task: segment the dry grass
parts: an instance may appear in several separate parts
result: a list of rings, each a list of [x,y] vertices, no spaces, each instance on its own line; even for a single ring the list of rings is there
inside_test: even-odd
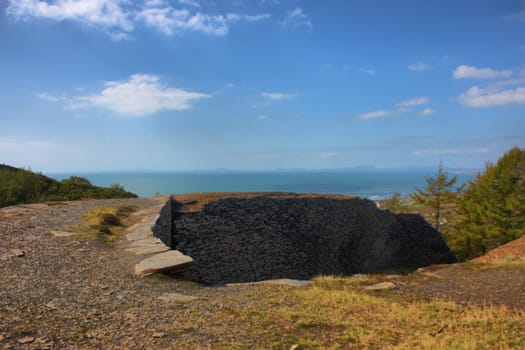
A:
[[[80,224],[69,227],[68,231],[77,233],[81,236],[95,238],[102,238],[108,242],[112,242],[117,239],[124,229],[124,228],[133,224],[134,218],[130,214],[136,210],[136,207],[132,205],[122,205],[118,207],[101,207],[85,212],[82,216],[82,221]]]
[[[363,286],[379,281],[378,276],[344,278],[328,277],[316,278],[311,285],[297,288],[258,287],[239,308],[224,308],[219,311],[221,322],[235,324],[250,324],[246,344],[230,344],[230,348],[258,348],[287,349],[295,343],[303,349],[525,349],[525,312],[499,307],[462,306],[448,301],[433,301],[409,300],[405,297],[393,296],[387,291],[369,293],[363,291]]]

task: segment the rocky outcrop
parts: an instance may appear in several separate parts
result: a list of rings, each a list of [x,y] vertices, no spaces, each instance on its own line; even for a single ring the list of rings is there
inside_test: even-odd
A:
[[[292,197],[278,198],[267,196],[259,196],[252,198],[231,198],[221,199],[208,203],[200,211],[184,213],[183,205],[173,198],[168,201],[158,221],[163,229],[153,233],[163,240],[168,236],[169,246],[193,258],[192,275],[198,281],[211,284],[219,284],[235,282],[246,282],[284,278],[304,280],[320,274],[348,275],[358,273],[403,268],[415,268],[437,263],[452,263],[456,258],[446,245],[439,232],[417,214],[394,214],[388,211],[378,209],[372,201],[358,198],[339,199],[319,197],[313,198]],[[169,224],[165,222],[167,216],[171,217]]]

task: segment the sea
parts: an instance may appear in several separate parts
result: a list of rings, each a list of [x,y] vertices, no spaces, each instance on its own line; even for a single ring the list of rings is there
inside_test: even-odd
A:
[[[353,171],[206,171],[184,172],[114,172],[92,173],[64,173],[46,174],[56,179],[61,180],[73,175],[88,178],[93,185],[108,187],[115,183],[121,185],[128,191],[135,193],[141,197],[149,197],[160,194],[182,194],[200,192],[284,192],[351,195],[376,200],[380,200],[391,196],[396,192],[400,192],[402,196],[410,195],[418,188],[424,188],[426,184],[425,177],[436,175],[434,170],[355,170]],[[456,173],[448,171],[450,176],[457,176],[457,186],[465,183],[476,176],[474,171],[463,171]]]

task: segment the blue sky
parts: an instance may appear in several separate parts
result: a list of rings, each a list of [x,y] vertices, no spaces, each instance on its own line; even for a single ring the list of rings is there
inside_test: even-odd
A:
[[[514,145],[525,147],[525,2],[516,0],[403,1],[209,0],[0,0],[0,162],[46,172],[72,172],[140,169],[169,171],[220,168],[256,170],[283,168],[342,168],[366,165],[379,167],[436,166],[441,159],[449,167],[482,168],[486,161],[494,161]]]

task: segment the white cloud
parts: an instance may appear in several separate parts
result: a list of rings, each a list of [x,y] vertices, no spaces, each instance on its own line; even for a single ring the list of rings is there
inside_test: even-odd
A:
[[[376,75],[377,71],[373,69],[366,69],[361,67],[361,68],[358,69],[359,72],[369,75]]]
[[[271,100],[282,100],[291,99],[297,97],[297,94],[289,94],[273,92],[263,92],[260,94],[263,98],[264,97]]]
[[[489,68],[477,68],[473,66],[461,65],[454,70],[453,75],[454,79],[463,79],[467,78],[476,79],[487,79],[504,78],[512,76],[512,71],[508,70],[496,70]]]
[[[521,11],[504,17],[506,18],[504,19],[511,20],[525,21],[525,10],[523,10]]]
[[[135,74],[130,77],[128,81],[111,81],[104,83],[105,87],[100,93],[91,95],[79,96],[70,101],[68,108],[73,109],[96,107],[102,108],[125,115],[134,116],[139,116],[150,115],[165,110],[183,110],[191,107],[190,102],[194,100],[210,97],[208,94],[186,91],[178,88],[173,88],[161,85],[157,76]]]
[[[385,109],[368,112],[356,115],[354,118],[363,120],[374,119],[400,114],[412,112],[411,107],[419,106],[431,103],[430,97],[425,96],[421,96],[414,98],[408,99],[397,103],[396,106],[399,108],[393,109]],[[436,111],[429,108],[427,108],[419,112],[419,114],[424,116],[436,113]]]
[[[230,22],[234,23],[238,21],[243,20],[251,22],[255,22],[271,18],[271,14],[266,13],[262,14],[253,15],[249,15],[234,13],[227,13],[226,16],[227,21]]]
[[[260,115],[256,118],[261,121],[268,120],[269,118],[268,116],[264,115]]]
[[[39,99],[48,102],[58,102],[65,101],[68,99],[64,96],[59,96],[53,95],[43,92],[38,92],[34,95]]]
[[[378,110],[364,113],[356,115],[355,118],[364,120],[380,118],[396,114],[404,113],[410,111],[409,109],[405,108],[397,108],[399,109],[389,110]]]
[[[153,7],[155,8],[147,8],[137,13],[136,18],[137,20],[142,21],[147,25],[155,28],[167,35],[172,35],[175,28],[187,28],[187,24],[190,14],[188,10],[176,10],[170,7],[159,8]]]
[[[178,0],[178,2],[182,5],[186,5],[188,6],[200,8],[200,4],[195,0]]]
[[[283,21],[282,20],[282,25],[286,27],[298,28],[304,26],[305,26],[311,29],[312,28],[312,24],[310,20],[308,15],[304,13],[300,7],[297,7],[287,12]]]
[[[418,63],[409,64],[407,68],[412,71],[425,71],[431,69],[431,67],[429,64],[422,62],[416,62]]]
[[[450,155],[481,154],[485,154],[490,151],[486,148],[447,148],[436,148],[434,149],[428,149],[420,150],[412,152],[415,156],[425,156],[446,155]]]
[[[121,6],[128,2],[125,0],[57,0],[49,2],[36,0],[9,0],[6,12],[11,16],[18,19],[41,18],[51,19],[59,21],[67,20],[78,21],[83,23],[102,27],[111,30],[115,29],[119,31],[130,32],[135,28],[130,17],[130,13]]]
[[[525,104],[525,87],[518,87],[514,89],[506,89],[482,88],[475,86],[469,89],[464,93],[459,96],[459,101],[466,106],[478,108],[513,104]]]
[[[423,116],[427,116],[437,113],[437,111],[431,108],[427,108],[423,109],[423,110],[419,112],[419,115]]]
[[[427,104],[428,104],[432,101],[426,96],[420,96],[422,97],[418,97],[402,101],[398,103],[397,102],[397,106],[406,107],[410,107],[422,105]]]
[[[272,16],[266,13],[251,15],[232,13],[211,15],[199,12],[191,12],[200,8],[200,4],[194,0],[178,0],[179,5],[186,6],[178,9],[171,6],[164,0],[146,0],[142,2],[126,0],[52,0],[48,1],[34,0],[8,0],[7,14],[17,19],[28,20],[32,18],[44,18],[58,21],[67,20],[74,21],[102,28],[107,32],[111,39],[117,41],[129,39],[134,31],[136,26],[141,23],[149,27],[154,28],[167,35],[188,30],[196,31],[213,35],[226,35],[229,29],[229,25],[240,21],[255,22],[267,19]]]

